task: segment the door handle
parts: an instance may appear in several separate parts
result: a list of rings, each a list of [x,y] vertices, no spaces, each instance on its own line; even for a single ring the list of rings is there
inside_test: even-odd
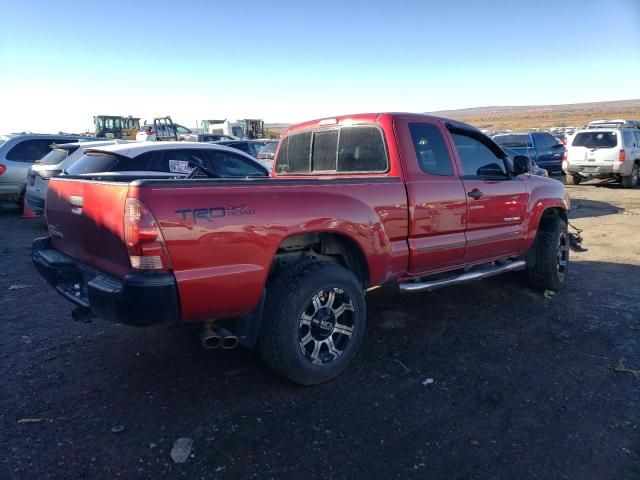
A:
[[[474,189],[470,192],[467,193],[468,196],[472,198],[477,200],[483,196],[483,192],[482,192],[476,188],[477,189]]]

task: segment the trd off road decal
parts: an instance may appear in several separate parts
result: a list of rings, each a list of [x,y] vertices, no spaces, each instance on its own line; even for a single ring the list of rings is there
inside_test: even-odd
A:
[[[255,210],[251,209],[245,204],[241,205],[233,205],[221,207],[214,207],[176,210],[175,213],[181,216],[181,220],[185,221],[189,219],[194,223],[202,222],[205,221],[212,222],[217,219],[225,217],[244,216],[255,215]]]

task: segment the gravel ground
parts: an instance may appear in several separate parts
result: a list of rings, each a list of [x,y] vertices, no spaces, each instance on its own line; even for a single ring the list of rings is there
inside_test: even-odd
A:
[[[585,252],[573,253],[568,287],[549,299],[529,288],[522,274],[509,274],[473,284],[412,296],[400,296],[392,289],[381,289],[367,296],[369,327],[362,349],[352,366],[337,380],[307,389],[273,376],[251,350],[204,351],[190,330],[162,328],[136,329],[100,321],[86,324],[71,321],[69,304],[50,289],[30,265],[30,241],[46,232],[42,219],[21,219],[9,208],[0,209],[0,399],[0,479],[169,478],[314,478],[553,479],[640,479],[640,377],[612,369],[623,359],[627,369],[640,369],[640,190],[624,190],[614,185],[567,187],[573,200],[572,224],[583,230]],[[184,464],[175,464],[169,452],[178,437],[193,438],[191,454]]]

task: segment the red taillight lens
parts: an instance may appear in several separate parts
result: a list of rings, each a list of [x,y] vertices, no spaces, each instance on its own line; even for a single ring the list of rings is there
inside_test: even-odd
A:
[[[6,166],[2,164],[0,164],[0,175],[2,175],[6,170]]]
[[[619,162],[624,162],[626,158],[626,153],[624,149],[621,149],[619,153],[619,159],[618,157]]]
[[[566,149],[563,154],[563,160],[567,160],[568,158],[568,152]]]
[[[156,219],[144,204],[136,199],[128,198],[125,205],[124,234],[131,265],[134,270],[151,270],[156,271],[169,270],[171,266],[169,257],[164,240]]]

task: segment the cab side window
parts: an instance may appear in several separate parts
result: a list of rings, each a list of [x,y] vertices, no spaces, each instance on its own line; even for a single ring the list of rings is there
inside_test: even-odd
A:
[[[446,176],[452,176],[453,172],[451,160],[443,138],[437,126],[433,124],[421,123],[410,123],[409,128],[418,163],[422,171],[430,174]]]
[[[461,162],[464,176],[500,178],[508,178],[508,173],[503,158],[498,157],[493,151],[482,142],[471,136],[459,133],[452,133],[455,147]]]

